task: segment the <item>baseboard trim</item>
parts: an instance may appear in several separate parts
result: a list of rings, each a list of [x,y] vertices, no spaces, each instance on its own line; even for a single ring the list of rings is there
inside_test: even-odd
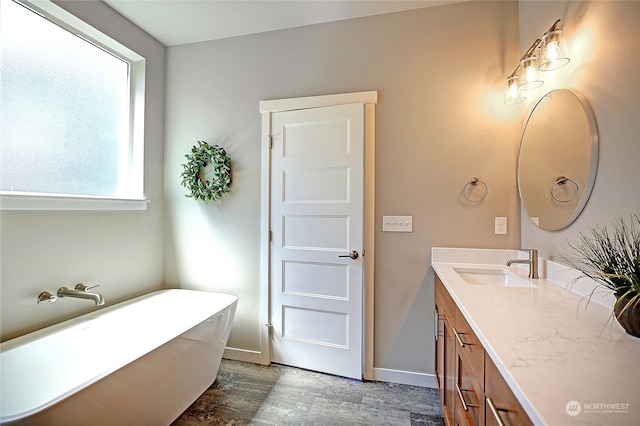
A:
[[[374,367],[374,375],[373,379],[376,381],[413,385],[432,388],[437,388],[437,383],[435,375],[431,374],[420,373],[405,371],[381,368]]]
[[[222,358],[238,361],[248,362],[265,365],[263,361],[264,355],[262,352],[236,348],[226,347]]]
[[[437,383],[435,375],[422,373],[374,367],[372,380],[377,381],[402,384],[412,385],[433,388],[437,388]],[[266,365],[263,361],[263,354],[262,352],[236,348],[226,347],[222,358],[238,361],[248,362]]]

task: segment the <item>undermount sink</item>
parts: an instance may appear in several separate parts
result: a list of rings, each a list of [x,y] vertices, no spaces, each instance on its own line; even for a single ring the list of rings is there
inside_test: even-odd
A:
[[[512,287],[524,287],[535,288],[536,286],[505,269],[499,268],[480,268],[459,267],[453,269],[467,284]]]

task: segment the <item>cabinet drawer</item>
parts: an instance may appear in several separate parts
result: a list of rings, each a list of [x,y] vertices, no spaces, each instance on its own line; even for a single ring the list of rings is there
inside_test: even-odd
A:
[[[527,426],[533,424],[515,396],[493,362],[487,354],[485,362],[486,373],[485,380],[485,407],[486,425],[498,425],[503,424],[507,426],[511,425],[516,426]]]
[[[484,348],[476,335],[460,311],[456,309],[455,316],[456,314],[453,328],[457,351],[467,364],[473,375],[479,381],[481,386],[483,386],[484,370]]]
[[[447,317],[447,318],[453,325],[455,309],[457,309],[455,303],[446,289],[443,284],[439,277],[435,274],[434,287],[434,294],[435,302],[438,306],[438,313]]]
[[[474,372],[470,370],[467,360],[458,353],[456,361],[457,375],[455,386],[455,397],[456,399],[455,412],[456,423],[472,425],[484,425],[484,399],[483,384],[484,378],[476,376]]]

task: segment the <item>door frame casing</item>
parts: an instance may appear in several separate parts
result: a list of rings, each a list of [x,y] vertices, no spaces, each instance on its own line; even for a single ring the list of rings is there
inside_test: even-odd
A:
[[[260,240],[260,319],[263,325],[260,334],[260,351],[246,360],[268,365],[271,359],[270,325],[270,250],[271,154],[271,117],[273,113],[286,111],[352,104],[363,104],[365,116],[364,179],[364,235],[363,330],[363,379],[373,380],[374,376],[374,268],[375,248],[374,244],[375,228],[375,106],[377,102],[377,91],[376,91],[260,101],[260,110],[262,117],[261,163],[261,196],[260,207],[261,213]]]

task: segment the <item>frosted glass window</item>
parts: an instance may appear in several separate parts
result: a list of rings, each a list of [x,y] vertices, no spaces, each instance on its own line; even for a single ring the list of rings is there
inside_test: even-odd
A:
[[[131,164],[131,109],[130,62],[76,35],[15,2],[2,0],[1,4],[0,25],[0,191],[117,197],[128,192],[132,177]]]

